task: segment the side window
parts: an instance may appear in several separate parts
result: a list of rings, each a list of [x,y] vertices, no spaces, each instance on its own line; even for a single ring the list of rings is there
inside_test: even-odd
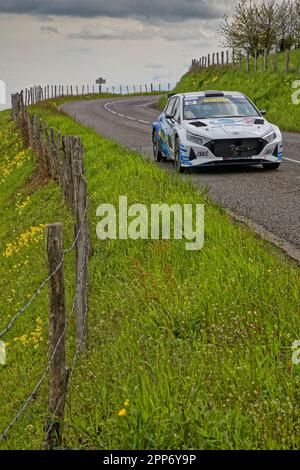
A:
[[[172,114],[173,109],[176,99],[172,98],[169,101],[165,111],[166,114]]]
[[[180,120],[180,100],[178,97],[176,100],[176,103],[173,110],[174,118],[177,122],[178,121]]]

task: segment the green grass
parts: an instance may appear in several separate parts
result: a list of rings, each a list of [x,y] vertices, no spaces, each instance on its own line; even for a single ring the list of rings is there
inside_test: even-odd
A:
[[[267,109],[266,119],[278,125],[282,130],[296,132],[300,132],[300,105],[293,104],[291,96],[297,90],[292,87],[293,82],[300,79],[300,49],[291,52],[290,71],[289,75],[284,73],[284,54],[279,54],[279,72],[275,73],[271,71],[272,64],[269,65],[270,70],[267,72],[262,71],[261,58],[258,66],[260,71],[256,72],[251,71],[248,75],[245,70],[245,64],[243,64],[243,71],[239,71],[238,66],[233,67],[232,65],[224,67],[213,66],[203,71],[186,73],[177,84],[173,92],[188,92],[217,89],[219,90],[238,91],[245,93],[260,109]],[[160,108],[162,109],[167,101],[164,96],[160,101]]]
[[[88,351],[80,360],[70,388],[65,419],[64,447],[76,449],[295,449],[300,447],[300,366],[291,365],[291,345],[300,335],[299,299],[300,295],[299,269],[267,243],[258,239],[249,229],[233,224],[223,210],[176,175],[167,174],[150,162],[106,139],[57,111],[47,103],[36,108],[47,120],[49,125],[66,134],[82,135],[85,151],[85,164],[89,196],[89,220],[93,252],[90,262],[89,325]],[[200,252],[186,252],[184,241],[98,241],[96,237],[96,208],[103,203],[118,204],[119,195],[127,195],[129,204],[138,203],[204,203],[206,212],[205,245]],[[8,343],[8,366],[1,369],[1,431],[15,414],[46,363],[48,310],[46,289],[5,338]],[[35,166],[31,152],[28,158],[1,183],[1,247],[4,247],[30,226],[59,220],[63,222],[65,246],[71,243],[72,221],[62,204],[61,196],[55,183],[34,190],[29,182]],[[8,258],[1,255],[1,325],[5,324],[9,317],[45,275],[44,244],[43,239]],[[47,386],[44,387],[1,447],[6,449],[41,448],[47,401]],[[7,113],[0,113],[0,124],[3,135],[0,144],[1,159],[10,163],[22,146]],[[37,316],[42,320],[42,339],[35,350],[33,343],[23,344],[13,338],[35,331]],[[31,202],[19,216],[16,206],[16,194],[21,192],[23,200],[29,193]],[[72,295],[72,257],[66,263],[68,305]],[[69,364],[74,346],[73,323],[68,333]],[[117,416],[128,398],[127,416]]]

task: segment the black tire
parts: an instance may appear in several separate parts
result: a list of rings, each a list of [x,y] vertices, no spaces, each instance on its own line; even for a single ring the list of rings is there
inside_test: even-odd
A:
[[[159,151],[159,145],[157,139],[156,132],[153,136],[153,150],[154,160],[158,162],[161,162],[164,158],[162,153],[160,149]]]
[[[175,140],[175,150],[174,155],[175,167],[179,173],[183,173],[185,169],[186,168],[182,167],[180,159],[180,143],[178,137]]]
[[[279,168],[280,164],[281,163],[263,163],[262,165],[265,170],[275,170]]]

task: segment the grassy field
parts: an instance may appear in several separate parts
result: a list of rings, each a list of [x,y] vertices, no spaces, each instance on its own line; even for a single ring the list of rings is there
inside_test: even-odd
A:
[[[267,243],[258,239],[249,229],[233,224],[223,210],[174,174],[170,175],[139,156],[104,138],[57,111],[57,106],[52,102],[35,107],[51,125],[65,134],[82,135],[85,149],[85,163],[89,195],[89,219],[93,252],[90,262],[89,329],[88,352],[81,358],[72,381],[67,403],[64,448],[78,449],[295,449],[300,447],[300,366],[291,364],[291,345],[300,335],[299,299],[300,295],[299,269]],[[72,220],[65,209],[57,186],[53,183],[40,187],[34,177],[35,163],[31,151],[23,149],[14,126],[6,113],[0,113],[1,197],[1,320],[0,329],[46,275],[43,232],[34,230],[34,238],[26,234],[27,243],[19,245],[23,234],[52,221],[63,221],[65,248],[71,244]],[[128,203],[205,203],[205,246],[200,252],[186,252],[184,241],[98,241],[96,237],[96,208],[103,203],[118,204],[119,195],[128,195]],[[1,415],[1,432],[15,415],[40,375],[46,362],[48,310],[46,288],[6,337],[8,361],[6,367],[0,367]],[[6,449],[40,449],[43,439],[43,428],[47,405],[47,383],[0,447]],[[66,263],[68,306],[72,297],[72,256]],[[73,323],[68,332],[68,354],[71,359],[74,342]]]
[[[230,65],[222,68],[215,66],[200,72],[189,72],[184,75],[175,87],[174,92],[188,92],[206,90],[218,90],[239,91],[244,93],[261,109],[267,109],[266,119],[278,125],[282,130],[296,132],[300,132],[300,105],[293,104],[292,99],[292,94],[297,90],[291,87],[295,80],[300,80],[300,50],[291,51],[290,74],[283,73],[284,67],[284,54],[279,54],[279,68],[280,72],[275,73],[271,71],[271,63],[269,72],[262,71],[262,63],[259,64],[260,71],[247,74],[245,70],[245,63],[243,71],[239,71],[238,66],[234,67]],[[163,108],[167,99],[163,97],[160,102],[160,108]]]

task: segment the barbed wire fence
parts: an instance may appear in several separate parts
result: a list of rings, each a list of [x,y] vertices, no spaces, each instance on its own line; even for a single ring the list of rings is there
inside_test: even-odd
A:
[[[55,180],[59,182],[65,202],[75,219],[74,240],[68,249],[63,250],[62,227],[60,223],[46,225],[46,254],[48,269],[48,274],[21,309],[14,315],[0,333],[0,339],[4,337],[13,327],[18,318],[23,315],[48,283],[49,287],[49,356],[47,364],[40,378],[16,414],[0,435],[0,443],[6,438],[13,427],[19,420],[37,394],[49,373],[50,378],[47,420],[45,424],[45,434],[44,447],[50,449],[61,446],[62,440],[63,425],[65,402],[71,378],[73,376],[79,354],[85,350],[87,338],[87,325],[88,305],[87,301],[88,285],[88,261],[91,249],[89,237],[87,216],[88,210],[87,185],[84,174],[84,153],[81,138],[72,136],[62,136],[47,126],[47,122],[39,118],[36,114],[30,115],[24,99],[24,92],[12,95],[12,117],[16,122],[21,134],[24,144],[31,147],[36,155],[39,174],[45,178]],[[66,311],[64,264],[66,256],[74,250],[75,254],[75,292],[71,308],[67,318]],[[74,314],[76,319],[76,344],[70,372],[67,367],[66,348],[67,325]]]

